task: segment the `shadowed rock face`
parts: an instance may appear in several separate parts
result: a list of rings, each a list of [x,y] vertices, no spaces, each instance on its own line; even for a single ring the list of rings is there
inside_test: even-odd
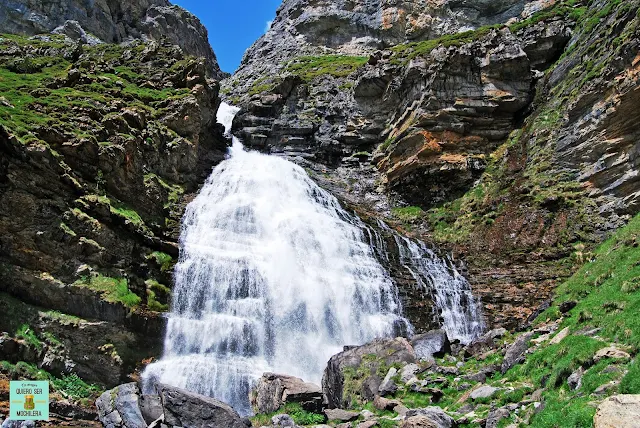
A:
[[[187,54],[205,58],[209,66],[209,72],[212,77],[219,79],[225,77],[219,67],[215,56],[208,42],[207,30],[194,15],[179,7],[171,5],[167,0],[57,0],[51,1],[29,0],[11,0],[0,3],[0,32],[16,34],[31,35],[49,32],[64,25],[68,21],[77,21],[84,30],[106,43],[118,43],[134,39],[165,39],[181,47]]]

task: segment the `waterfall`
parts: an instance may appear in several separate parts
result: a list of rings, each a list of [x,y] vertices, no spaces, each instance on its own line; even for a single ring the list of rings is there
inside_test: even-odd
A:
[[[439,258],[424,242],[407,238],[394,233],[394,239],[399,250],[401,263],[409,271],[416,282],[421,289],[433,295],[436,307],[440,312],[443,322],[443,327],[450,339],[457,339],[464,344],[468,344],[483,333],[485,326],[480,307],[480,302],[473,294],[469,283],[457,270],[451,261]]]
[[[401,316],[402,310],[396,286],[370,246],[368,233],[361,220],[343,210],[335,198],[312,181],[303,168],[278,157],[244,151],[240,142],[234,137],[229,157],[215,168],[197,197],[189,204],[183,219],[180,243],[180,258],[176,267],[172,306],[168,321],[163,358],[146,368],[143,377],[147,390],[156,382],[166,383],[217,398],[230,404],[243,415],[249,414],[248,394],[251,383],[266,371],[284,372],[318,384],[328,359],[346,344],[362,344],[374,338],[410,331],[412,326]],[[222,104],[217,118],[229,131],[236,109]]]

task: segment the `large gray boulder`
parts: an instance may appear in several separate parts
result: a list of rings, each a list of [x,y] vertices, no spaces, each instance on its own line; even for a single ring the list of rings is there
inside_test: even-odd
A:
[[[455,420],[447,414],[439,407],[432,406],[424,408],[410,410],[406,413],[404,422],[401,426],[404,428],[452,428],[457,426]]]
[[[594,428],[634,428],[639,426],[640,420],[640,395],[615,395],[607,399],[599,405],[594,420]]]
[[[258,413],[268,413],[275,412],[287,403],[300,403],[304,410],[319,413],[322,409],[322,404],[323,398],[321,388],[317,385],[303,381],[303,380],[292,376],[270,373],[264,373],[252,389],[250,393],[250,399],[253,409]]]
[[[127,383],[119,386],[102,394],[96,402],[99,420],[103,424],[105,428],[146,428],[147,424],[142,416],[139,405],[140,391],[136,383]]]
[[[530,332],[520,335],[511,345],[507,350],[501,366],[501,371],[503,374],[505,373],[514,366],[520,363],[524,360],[524,356],[525,352],[529,349],[530,345],[530,340],[534,333]]]
[[[243,419],[228,405],[212,398],[200,395],[178,388],[161,384],[156,385],[157,395],[142,395],[136,383],[127,383],[119,386],[102,394],[96,402],[98,413],[98,418],[105,428],[147,428],[153,426],[192,428],[245,428],[251,425],[248,419]]]
[[[393,339],[377,339],[367,344],[348,349],[331,357],[324,372],[322,382],[322,389],[325,396],[327,407],[332,408],[341,408],[348,407],[352,402],[371,401],[376,395],[384,377],[388,371],[388,367],[396,363],[413,363],[417,361],[413,346],[404,338],[397,338]],[[344,392],[345,388],[345,372],[348,368],[350,373],[354,370],[367,374],[357,379],[348,378],[350,395],[346,396]]]
[[[164,421],[166,425],[188,428],[245,428],[248,426],[235,410],[228,405],[215,399],[197,394],[178,388],[161,384],[157,384],[156,388],[162,401],[164,412]]]
[[[446,354],[451,352],[451,344],[445,330],[434,330],[426,333],[417,335],[412,338],[411,343],[418,359],[428,359],[434,357],[442,357]]]

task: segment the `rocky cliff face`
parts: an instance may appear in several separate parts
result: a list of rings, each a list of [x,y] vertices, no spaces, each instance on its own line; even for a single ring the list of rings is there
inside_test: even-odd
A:
[[[217,63],[215,55],[208,42],[207,30],[195,16],[181,8],[170,4],[168,0],[136,0],[132,1],[110,0],[85,1],[73,0],[40,1],[36,0],[13,0],[0,3],[0,32],[28,35],[33,35],[55,31],[86,39],[85,31],[89,33],[89,42],[119,43],[136,39],[145,40],[166,40],[181,47],[186,54],[205,58],[208,65],[210,76],[219,79],[224,76]]]
[[[123,382],[142,360],[160,354],[164,327],[162,312],[168,309],[173,265],[178,256],[178,230],[182,210],[216,163],[224,158],[227,143],[215,118],[219,102],[217,81],[207,79],[207,65],[203,58],[186,57],[181,49],[169,43],[136,42],[125,45],[81,46],[62,36],[25,37],[5,34],[0,40],[0,231],[0,330],[9,333],[0,340],[0,358],[11,376],[20,376],[41,368],[53,379],[64,379],[74,373],[89,383],[110,386]]]
[[[490,322],[515,328],[550,296],[558,280],[572,273],[572,263],[611,230],[620,226],[634,212],[638,188],[633,171],[635,126],[625,119],[634,100],[634,22],[630,7],[607,1],[594,3],[566,2],[503,3],[497,6],[503,19],[519,16],[505,24],[429,39],[432,33],[412,38],[401,20],[384,29],[385,5],[373,2],[323,3],[284,2],[272,29],[249,50],[238,73],[223,83],[222,95],[243,107],[234,124],[238,134],[252,147],[290,157],[315,172],[315,178],[363,214],[385,218],[403,231],[428,236],[467,262],[469,277],[482,297]],[[413,8],[432,15],[459,17],[440,27],[439,34],[493,21],[467,13],[448,14],[456,4],[444,2],[434,15],[431,5]],[[339,38],[324,37],[340,22]],[[486,13],[494,9],[477,6]],[[598,39],[605,48],[595,48]]]
[[[249,50],[238,73],[222,83],[222,96],[243,108],[233,126],[249,147],[292,158],[375,228],[378,219],[452,253],[482,299],[488,324],[514,330],[531,321],[561,282],[587,261],[604,261],[637,246],[635,226],[595,253],[591,250],[638,211],[638,108],[640,24],[638,1],[598,0],[468,2],[315,1],[285,0],[272,29]],[[211,168],[222,159],[227,144],[214,120],[219,101],[218,84],[206,74],[219,75],[207,48],[202,52],[203,29],[190,15],[159,0],[126,4],[96,1],[94,9],[74,2],[13,2],[0,4],[0,20],[11,31],[28,34],[57,30],[67,36],[0,36],[0,325],[0,376],[47,376],[64,386],[73,373],[92,383],[111,386],[124,380],[142,360],[157,355],[172,281],[171,268],[177,257],[178,224],[183,208]],[[635,261],[620,265],[617,258],[610,267],[586,268],[563,287],[558,301],[544,316],[554,319],[578,305],[574,316],[566,317],[576,337],[531,361],[530,370],[537,371],[542,360],[561,387],[568,370],[592,370],[591,355],[565,366],[555,358],[592,345],[589,329],[605,327],[607,340],[637,344],[632,318],[623,320],[617,316],[636,304],[625,296],[636,291]],[[414,287],[393,246],[393,234],[388,229],[379,235],[389,246],[389,269],[401,285],[407,313],[420,330],[434,327],[437,316],[428,295]],[[86,384],[74,385],[72,398],[88,397],[96,390]],[[92,45],[93,36],[109,42],[141,38],[155,41]],[[166,28],[175,28],[179,39],[161,40]],[[617,294],[586,293],[604,284]],[[513,364],[523,355],[504,349]],[[503,356],[480,354],[491,365]],[[519,350],[532,337],[516,340]],[[443,375],[454,375],[448,360]],[[620,285],[612,279],[630,274]],[[536,330],[549,339],[552,330]],[[202,61],[185,53],[205,55]]]
[[[530,2],[523,0],[505,0],[489,2],[479,1],[474,2],[444,1],[389,1],[385,0],[329,1],[285,0],[281,6],[269,31],[246,52],[240,67],[229,82],[227,90],[232,100],[256,93],[256,86],[264,86],[266,76],[282,71],[290,60],[306,55],[369,55],[375,51],[411,41],[431,40],[441,36],[492,24],[502,23],[523,13],[528,14],[540,7],[539,2]]]

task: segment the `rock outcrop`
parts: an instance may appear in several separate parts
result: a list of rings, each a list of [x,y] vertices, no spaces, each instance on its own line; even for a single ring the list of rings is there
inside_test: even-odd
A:
[[[462,197],[480,178],[492,162],[492,153],[508,140],[510,133],[519,126],[534,98],[536,81],[541,77],[541,70],[557,59],[569,39],[574,21],[562,15],[552,15],[546,20],[538,20],[525,27],[483,28],[473,32],[434,40],[403,44],[363,56],[336,55],[332,52],[299,50],[283,69],[272,67],[255,80],[243,77],[243,69],[224,83],[223,93],[243,107],[233,123],[237,133],[250,147],[286,156],[315,172],[314,178],[349,204],[374,216],[388,217],[393,206],[419,205],[423,210]],[[515,310],[540,304],[535,294],[527,293],[527,301],[514,300]],[[483,295],[486,307],[491,312],[495,300],[489,292]],[[425,330],[438,327],[411,317]],[[502,321],[515,324],[518,319],[505,317]],[[405,301],[405,307],[412,307],[415,297]]]
[[[378,393],[378,389],[390,366],[396,363],[414,363],[416,359],[415,353],[410,343],[405,338],[396,338],[394,339],[379,339],[362,346],[353,347],[331,357],[324,372],[322,382],[322,388],[328,408],[347,408],[355,403],[373,400]]]
[[[312,171],[315,179],[353,207],[434,240],[465,260],[471,285],[483,301],[489,325],[513,328],[523,324],[550,296],[558,281],[573,273],[567,259],[575,250],[573,245],[591,247],[635,212],[638,188],[633,170],[635,129],[625,117],[633,117],[631,106],[636,102],[635,20],[629,7],[614,7],[604,0],[597,5],[603,16],[581,3],[539,1],[516,6],[527,17],[501,21],[503,25],[479,27],[475,31],[407,43],[407,34],[391,26],[398,38],[369,49],[368,42],[385,38],[371,29],[378,25],[363,18],[370,6],[351,2],[353,10],[342,11],[342,2],[332,5],[285,2],[272,29],[248,53],[239,71],[223,84],[224,96],[243,107],[233,126],[250,147],[287,156]],[[324,24],[340,21],[346,34],[331,40],[322,37]],[[424,210],[408,221],[393,211],[408,206]],[[592,47],[600,38],[609,49]],[[596,55],[591,63],[579,60],[587,55]]]
[[[427,360],[436,357],[441,357],[451,352],[451,344],[448,338],[446,331],[442,330],[435,330],[426,333],[417,335],[411,338],[411,343],[414,349],[417,358],[421,360]]]
[[[177,427],[191,427],[214,428],[222,427],[235,428],[245,428],[252,425],[248,420],[243,420],[230,406],[215,399],[191,393],[187,391],[164,385],[158,385],[157,389],[162,401],[164,412],[164,424]]]
[[[217,400],[165,385],[156,385],[158,396],[142,396],[135,382],[121,385],[109,391],[104,392],[96,402],[99,414],[99,418],[105,428],[146,428],[150,426],[156,426],[156,422],[168,427],[237,428],[245,428],[251,426],[249,421],[241,418],[230,406]],[[155,399],[156,404],[150,408],[148,403]],[[152,417],[157,418],[149,422]]]
[[[31,35],[54,32],[65,34],[76,40],[92,43],[118,43],[135,40],[155,40],[161,42],[167,41],[181,47],[185,54],[205,58],[210,76],[218,80],[226,76],[220,69],[213,51],[209,45],[207,31],[197,17],[178,6],[174,6],[166,0],[136,0],[132,1],[112,0],[100,0],[88,2],[77,0],[59,0],[43,2],[36,0],[14,0],[0,4],[0,33]]]
[[[296,377],[271,373],[265,373],[257,382],[253,387],[250,393],[250,399],[252,407],[256,413],[272,413],[289,403],[299,403],[302,408],[310,412],[319,413],[322,409],[322,405],[323,397],[321,388],[314,384],[306,382]]]
[[[629,428],[637,426],[640,416],[640,395],[617,395],[610,397],[599,405],[594,420],[594,428]]]
[[[139,399],[140,391],[135,383],[130,383],[121,385],[112,390],[104,392],[96,402],[99,414],[99,418],[105,427],[110,428],[146,428],[147,424],[143,417],[139,407]]]
[[[207,78],[205,60],[185,57],[183,51],[169,43],[81,46],[58,35],[33,38],[14,36],[0,40],[0,70],[4,87],[0,115],[0,305],[9,308],[0,319],[0,330],[13,334],[25,323],[41,342],[51,341],[48,347],[23,360],[60,375],[73,373],[108,387],[121,383],[141,360],[158,354],[165,323],[160,313],[168,309],[173,265],[177,257],[178,224],[185,204],[207,176],[212,166],[223,159],[227,144],[215,119],[219,103],[217,82]],[[55,359],[47,349],[56,349]],[[27,304],[17,305],[14,297]]]
[[[441,36],[488,25],[503,23],[514,17],[532,12],[524,10],[531,2],[524,0],[513,0],[462,2],[449,0],[416,2],[412,1],[388,1],[374,2],[365,0],[321,2],[305,0],[287,0],[282,3],[268,32],[263,36],[246,52],[240,67],[233,76],[232,85],[234,95],[247,94],[254,82],[273,72],[286,66],[287,61],[301,55],[369,55],[377,50],[412,41],[430,40]]]

